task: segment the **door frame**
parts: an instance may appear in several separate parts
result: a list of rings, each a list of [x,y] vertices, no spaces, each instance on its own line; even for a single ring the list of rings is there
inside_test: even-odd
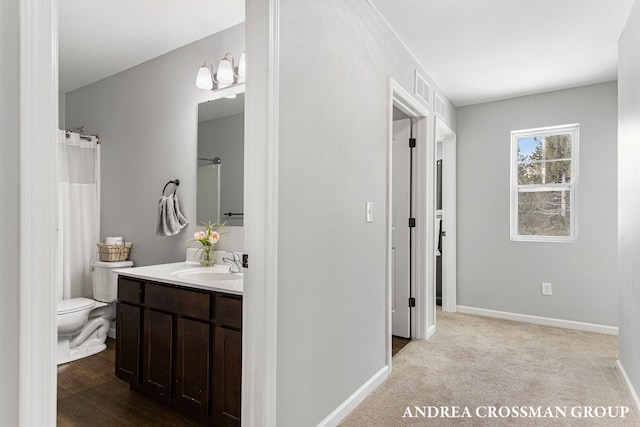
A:
[[[442,190],[443,195],[442,206],[444,231],[446,231],[446,237],[443,237],[442,287],[442,310],[446,312],[457,312],[457,278],[456,273],[457,263],[456,258],[457,254],[456,243],[457,239],[456,206],[456,134],[442,119],[435,117],[435,143],[442,141],[442,157],[443,161]]]
[[[428,308],[435,305],[435,247],[428,242],[433,242],[434,230],[435,197],[434,193],[435,163],[435,152],[434,133],[428,131],[432,117],[428,109],[391,77],[388,78],[388,112],[386,214],[387,239],[386,250],[387,275],[386,279],[387,295],[386,320],[387,334],[387,364],[391,371],[392,361],[392,300],[393,296],[392,257],[392,219],[393,147],[393,107],[396,106],[413,120],[414,134],[417,144],[415,149],[416,163],[414,193],[414,212],[416,223],[413,245],[413,285],[412,293],[416,300],[416,305],[411,314],[412,332],[411,339],[426,339],[435,332],[435,311]]]
[[[57,201],[55,159],[58,122],[58,0],[20,0],[19,32],[20,42],[20,256],[19,309],[18,426],[23,427],[56,425],[57,368],[55,359],[57,338],[54,279],[56,268],[53,255],[56,251]],[[37,402],[38,410],[33,409],[32,402]]]
[[[57,198],[54,162],[58,123],[58,0],[19,0],[20,78],[20,254],[19,310],[18,427],[52,426],[56,424],[57,384],[56,353],[57,337],[54,278],[56,269],[52,255],[56,251]],[[277,212],[278,34],[279,0],[269,0],[264,2],[247,1],[246,11],[247,55],[254,58],[248,65],[252,78],[247,81],[247,116],[251,116],[250,125],[246,125],[247,135],[253,135],[249,150],[245,149],[245,161],[252,166],[245,182],[245,194],[257,195],[246,209],[247,231],[245,238],[246,251],[252,253],[251,270],[246,273],[243,318],[247,332],[243,337],[243,363],[242,412],[243,425],[275,427],[276,371],[277,267]],[[39,402],[35,411],[32,402]],[[254,216],[250,212],[262,212]]]

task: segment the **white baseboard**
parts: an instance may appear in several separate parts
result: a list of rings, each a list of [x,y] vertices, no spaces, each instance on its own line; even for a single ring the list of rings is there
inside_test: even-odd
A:
[[[636,412],[640,413],[640,399],[625,370],[619,359],[615,362],[617,363],[618,370],[624,381],[628,389],[636,408]]]
[[[316,426],[321,427],[331,427],[336,426],[354,409],[375,389],[389,376],[389,367],[385,365],[350,396],[323,420]]]
[[[458,305],[457,309],[459,313],[470,314],[503,319],[537,324],[584,331],[613,335],[618,335],[618,327],[609,326],[559,319],[520,314],[465,306]]]
[[[427,340],[436,332],[436,325],[431,325],[428,329],[426,335],[424,339]]]

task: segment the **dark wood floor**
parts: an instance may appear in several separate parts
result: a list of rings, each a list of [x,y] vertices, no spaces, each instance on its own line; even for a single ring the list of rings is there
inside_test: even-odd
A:
[[[58,366],[57,426],[61,427],[68,426],[89,426],[93,427],[106,426],[191,426],[197,425],[184,418],[178,413],[135,392],[129,391],[129,385],[114,375],[115,359],[115,340],[107,339],[108,348],[96,355]]]
[[[61,427],[72,426],[89,426],[93,427],[110,426],[194,426],[197,425],[184,418],[178,413],[138,393],[129,390],[129,385],[114,375],[115,359],[115,340],[107,339],[108,348],[96,355],[58,366],[57,425]],[[404,347],[411,340],[393,336],[392,341],[392,354],[394,355]]]
[[[411,339],[398,337],[396,336],[392,336],[392,356],[394,356],[411,341]]]

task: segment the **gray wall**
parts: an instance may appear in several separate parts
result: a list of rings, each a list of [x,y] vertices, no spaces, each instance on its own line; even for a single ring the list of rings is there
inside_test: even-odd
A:
[[[0,390],[0,424],[10,426],[18,425],[18,361],[19,273],[20,222],[19,211],[20,200],[19,189],[19,136],[19,53],[18,0],[7,0],[0,2],[0,128],[1,135],[0,148],[0,189],[0,217],[5,225],[0,228],[0,322],[1,328],[0,343],[0,376],[2,383]]]
[[[619,225],[618,229],[620,292],[619,358],[636,392],[640,393],[640,276],[638,253],[640,255],[640,228],[637,223],[640,216],[640,177],[638,173],[640,162],[640,81],[640,58],[637,54],[640,50],[640,2],[636,2],[619,43],[619,149],[618,158],[619,176],[618,211]]]
[[[66,94],[66,128],[84,126],[87,133],[99,135],[102,155],[101,237],[116,235],[123,236],[134,243],[130,258],[139,266],[184,260],[186,242],[196,228],[197,135],[197,104],[210,98],[211,93],[195,88],[195,75],[205,59],[217,60],[230,51],[237,58],[244,50],[244,24],[240,24],[105,79]],[[178,194],[182,211],[190,221],[190,225],[177,236],[159,237],[155,235],[158,199],[166,182],[177,178],[181,181]]]
[[[458,108],[457,149],[458,257],[457,271],[458,283],[458,305],[613,326],[618,324],[616,211],[617,201],[617,82],[601,84]],[[575,243],[510,242],[509,214],[510,176],[510,131],[515,130],[580,122],[579,181],[577,207],[579,241]],[[552,282],[553,296],[541,296],[540,282]]]
[[[414,71],[418,64],[365,0],[280,0],[280,43],[278,235],[277,426],[316,426],[387,363],[385,349],[388,338],[385,323],[386,307],[386,192],[388,117],[388,77],[393,76],[408,92],[413,92]],[[365,223],[365,201],[373,201],[374,223]]]
[[[244,211],[243,203],[244,163],[244,113],[232,116],[226,117],[199,123],[198,128],[198,156],[206,158],[220,157],[222,162],[221,177],[221,187],[220,212],[221,216],[220,221],[232,226],[243,224],[237,217],[229,218],[222,215],[227,212],[240,213]]]

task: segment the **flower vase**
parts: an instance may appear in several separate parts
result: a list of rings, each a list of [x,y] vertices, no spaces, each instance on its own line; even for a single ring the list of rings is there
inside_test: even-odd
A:
[[[211,267],[215,265],[215,262],[212,257],[211,254],[212,247],[205,247],[207,248],[203,248],[204,253],[203,258],[199,264],[203,267]]]

